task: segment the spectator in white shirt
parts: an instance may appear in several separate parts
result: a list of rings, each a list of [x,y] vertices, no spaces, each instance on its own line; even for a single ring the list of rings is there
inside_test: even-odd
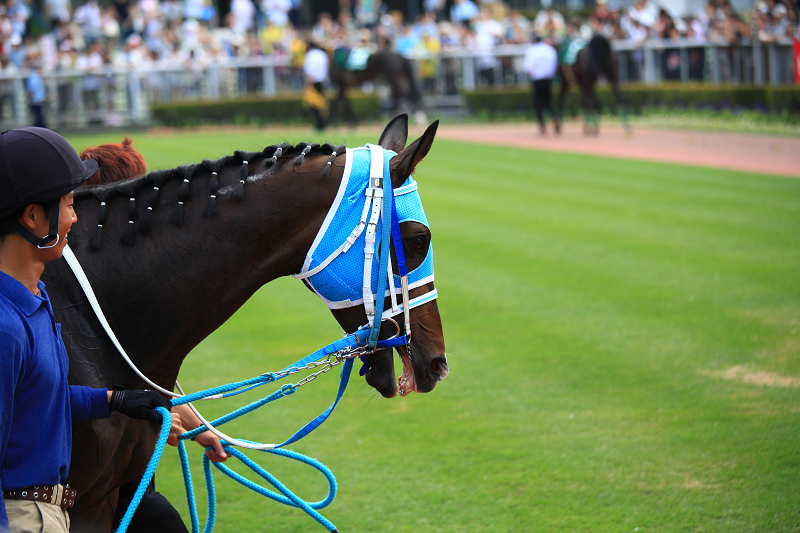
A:
[[[74,13],[74,22],[78,24],[83,34],[86,41],[91,41],[102,36],[102,12],[96,0],[90,0],[77,8]]]
[[[542,8],[535,17],[532,23],[532,28],[534,33],[541,38],[548,36],[552,36],[555,43],[559,42],[565,37],[566,31],[566,25],[564,17],[559,12],[552,9],[552,0],[542,0],[541,4]]]
[[[245,34],[254,27],[255,15],[255,6],[251,0],[232,0],[231,5],[231,13],[233,13],[233,24],[232,28],[234,32],[243,35]]]
[[[262,10],[266,13],[270,25],[284,27],[289,24],[289,18],[288,14],[292,7],[291,0],[262,0],[261,5]]]

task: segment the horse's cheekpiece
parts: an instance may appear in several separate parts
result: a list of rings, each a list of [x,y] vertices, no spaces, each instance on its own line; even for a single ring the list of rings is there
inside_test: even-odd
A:
[[[359,289],[363,282],[365,256],[363,252],[366,242],[364,226],[370,215],[371,197],[366,196],[370,182],[370,147],[347,149],[346,165],[338,193],[308,253],[300,274],[294,276],[300,278],[307,278],[309,285],[330,309],[340,309],[360,305],[363,301],[363,294]],[[430,227],[423,209],[416,182],[410,176],[402,186],[394,190],[397,213],[399,222],[414,221]],[[434,280],[432,247],[430,246],[425,260],[415,269],[408,274],[409,289],[424,285]],[[379,255],[375,253],[372,257],[371,288],[373,295],[377,289]],[[392,282],[384,297],[400,293],[400,277],[393,273]],[[409,307],[413,308],[437,297],[436,290],[412,301]],[[376,236],[376,250],[380,243],[381,228],[384,221],[380,219],[377,223]],[[385,313],[384,317],[395,316],[403,311],[399,306]],[[386,160],[397,154],[388,150],[383,150]]]
[[[68,486],[58,485],[46,486],[44,485],[31,486],[18,489],[3,491],[3,497],[7,500],[20,500],[37,501],[51,504],[59,506],[64,509],[73,507],[78,492]]]

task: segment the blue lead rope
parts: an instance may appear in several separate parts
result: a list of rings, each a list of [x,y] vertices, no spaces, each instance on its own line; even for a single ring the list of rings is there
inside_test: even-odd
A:
[[[241,461],[278,490],[280,494],[267,489],[245,478],[221,463],[212,463],[216,468],[244,486],[262,495],[282,504],[302,509],[330,532],[337,531],[336,526],[319,513],[317,509],[325,508],[334,500],[337,490],[336,480],[330,469],[318,461],[289,450],[278,449],[265,451],[304,463],[320,471],[327,479],[329,488],[327,497],[319,502],[306,502],[297,496],[277,479],[249,458],[234,448],[226,444],[224,447],[227,452]],[[204,455],[204,471],[211,461]]]
[[[134,514],[142,498],[145,491],[153,476],[164,449],[169,433],[171,425],[171,416],[169,411],[162,407],[155,409],[162,417],[162,425],[154,453],[149,462],[144,475],[125,514],[120,522],[117,533],[124,533],[127,529]]]
[[[329,496],[322,502],[309,504],[292,493],[276,479],[229,445],[224,443],[226,451],[244,462],[281,491],[286,499],[269,496],[276,501],[301,508],[330,531],[336,531],[335,526],[315,510],[328,505],[335,497],[336,483],[332,473],[321,463],[290,450],[266,450],[267,452],[291,458],[313,466],[322,472],[329,480]],[[138,488],[115,533],[125,533],[146,489],[150,482],[165,447],[171,424],[171,416],[165,408],[159,408],[162,418],[162,425],[156,448]],[[268,373],[250,379],[201,391],[173,399],[173,407],[216,395],[231,395],[265,384],[274,382],[286,376]],[[363,345],[368,333],[369,328],[363,328],[336,341],[288,366],[282,372],[303,367],[307,364],[339,351]],[[353,364],[353,358],[344,360],[337,396],[331,406],[278,447],[282,447],[299,440],[321,425],[331,414],[346,390]],[[199,533],[199,523],[187,455],[183,441],[192,438],[208,429],[204,424],[180,436],[179,450],[192,523],[193,533]],[[286,384],[280,390],[209,423],[214,427],[235,419],[275,400],[293,394],[298,388],[292,384]],[[210,467],[204,464],[208,499],[208,518],[204,532],[211,533],[215,521],[216,501]],[[378,342],[379,349],[397,344],[397,338]],[[266,496],[267,489],[256,490],[251,482],[244,483],[243,478],[236,480]],[[239,475],[229,469],[219,469],[226,473]]]
[[[297,441],[309,434],[323,423],[330,415],[344,394],[348,384],[353,364],[353,359],[347,359],[343,364],[338,391],[335,399],[331,406],[313,420],[300,429],[291,437],[284,442],[275,447],[280,448]]]

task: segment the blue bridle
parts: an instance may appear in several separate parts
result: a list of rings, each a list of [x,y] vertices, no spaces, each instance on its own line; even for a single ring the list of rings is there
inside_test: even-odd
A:
[[[404,330],[393,345],[407,344],[410,340],[409,309],[437,298],[436,289],[412,300],[408,296],[408,291],[433,281],[433,254],[430,246],[424,261],[411,272],[407,271],[399,224],[408,221],[415,221],[429,227],[415,181],[410,176],[400,188],[393,189],[389,167],[390,158],[397,154],[379,146],[369,145],[355,149],[348,149],[343,177],[335,199],[307,255],[301,272],[293,277],[306,280],[308,284],[330,309],[341,309],[363,304],[368,318],[369,336],[368,345],[375,349],[382,319],[404,313]],[[393,273],[388,247],[380,245],[391,240],[394,244],[398,265],[398,274]],[[376,304],[388,295],[391,299],[391,309],[378,309]],[[397,293],[404,297],[401,305],[397,300]]]

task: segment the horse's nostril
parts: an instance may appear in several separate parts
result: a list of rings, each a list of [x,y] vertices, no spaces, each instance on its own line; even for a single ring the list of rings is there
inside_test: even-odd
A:
[[[435,357],[431,360],[430,369],[430,373],[433,378],[437,381],[441,381],[445,379],[449,372],[448,366],[445,357]]]

